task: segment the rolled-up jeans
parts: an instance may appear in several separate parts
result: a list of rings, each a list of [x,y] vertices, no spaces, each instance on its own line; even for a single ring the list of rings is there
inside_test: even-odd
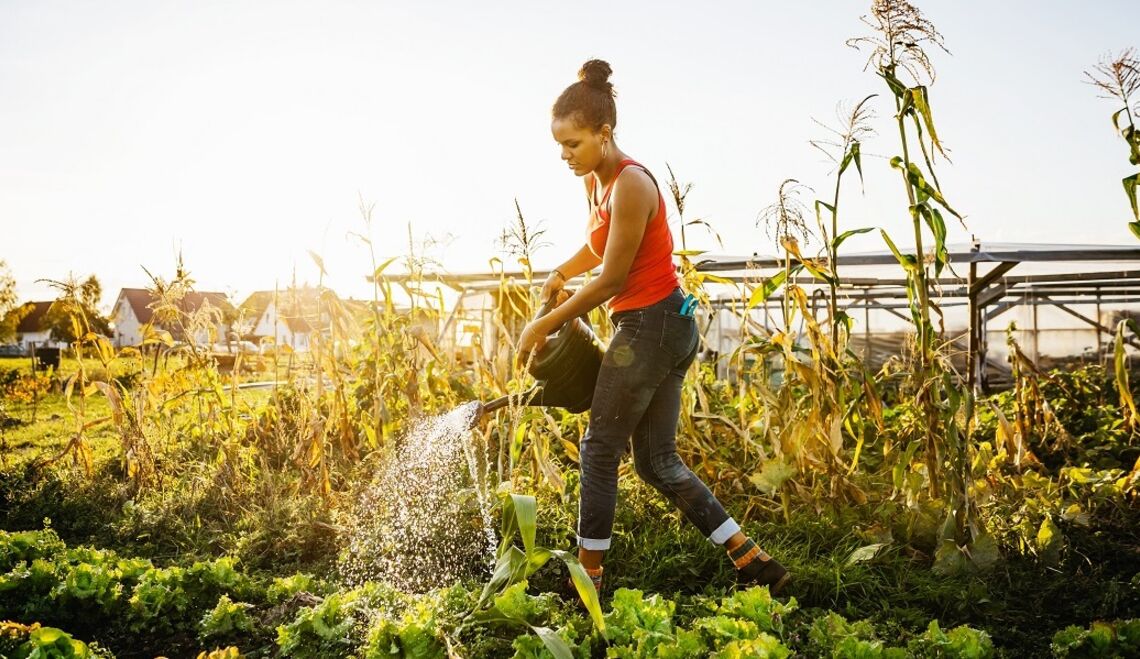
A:
[[[740,528],[701,480],[682,462],[675,449],[683,380],[696,355],[699,344],[695,318],[679,313],[684,296],[679,287],[663,300],[646,307],[612,313],[611,320],[616,332],[605,354],[594,391],[588,429],[580,444],[581,487],[577,536],[579,547],[589,550],[609,550],[617,496],[618,465],[631,441],[636,471],[640,477],[668,498],[699,531],[715,544],[722,544]]]

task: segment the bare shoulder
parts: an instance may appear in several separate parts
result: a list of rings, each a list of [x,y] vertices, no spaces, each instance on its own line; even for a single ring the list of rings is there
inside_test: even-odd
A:
[[[612,195],[624,197],[628,201],[635,200],[656,203],[658,192],[657,187],[652,178],[643,167],[630,165],[624,168],[619,174],[614,184]]]
[[[623,215],[629,213],[633,216],[644,216],[648,219],[658,209],[658,189],[652,178],[641,166],[628,166],[621,171],[614,183],[611,195],[612,207]]]

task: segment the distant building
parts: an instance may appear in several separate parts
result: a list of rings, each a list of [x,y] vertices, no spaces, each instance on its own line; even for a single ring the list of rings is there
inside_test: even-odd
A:
[[[325,299],[322,304],[321,289],[309,286],[304,286],[277,291],[267,290],[253,292],[238,308],[238,321],[234,328],[242,338],[257,342],[270,338],[277,346],[288,346],[296,352],[305,352],[310,350],[314,336],[318,330],[323,334],[327,334],[331,321],[330,304],[343,305],[334,292],[324,288]]]
[[[48,301],[27,302],[13,311],[21,316],[17,325],[15,341],[23,351],[27,352],[31,350],[33,346],[45,347],[61,347],[67,344],[52,340],[50,328],[46,324],[48,311],[54,302]]]
[[[189,291],[179,302],[176,309],[171,309],[162,317],[156,318],[156,311],[159,307],[159,301],[148,289],[122,288],[119,294],[112,313],[114,328],[114,346],[119,347],[138,345],[144,341],[147,325],[169,332],[175,340],[185,341],[191,339],[197,344],[206,345],[225,341],[230,334],[232,320],[237,312],[225,293]],[[200,322],[187,324],[184,319],[195,316]],[[176,321],[175,316],[183,318],[182,322]]]

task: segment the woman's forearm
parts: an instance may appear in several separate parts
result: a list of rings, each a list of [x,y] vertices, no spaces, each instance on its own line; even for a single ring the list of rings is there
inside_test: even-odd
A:
[[[597,267],[602,264],[602,259],[598,258],[585,244],[582,248],[569,259],[556,268],[563,276],[567,280],[574,278]]]
[[[574,318],[583,315],[606,302],[616,294],[620,286],[603,277],[597,277],[592,279],[580,288],[569,298],[565,302],[553,309],[541,319],[549,332]]]

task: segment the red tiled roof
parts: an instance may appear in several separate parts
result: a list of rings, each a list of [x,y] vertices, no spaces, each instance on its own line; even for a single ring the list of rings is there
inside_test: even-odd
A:
[[[19,333],[27,333],[44,331],[47,329],[43,325],[44,317],[53,303],[52,301],[37,301],[25,303],[14,312],[22,315],[15,330]]]
[[[140,324],[146,324],[152,321],[154,313],[152,306],[157,301],[154,295],[147,289],[131,288],[124,288],[120,290],[119,299],[126,298]],[[221,309],[223,313],[231,312],[235,309],[223,292],[206,292],[190,291],[182,299],[179,306],[182,311],[189,313],[196,311],[207,302],[214,308]]]

